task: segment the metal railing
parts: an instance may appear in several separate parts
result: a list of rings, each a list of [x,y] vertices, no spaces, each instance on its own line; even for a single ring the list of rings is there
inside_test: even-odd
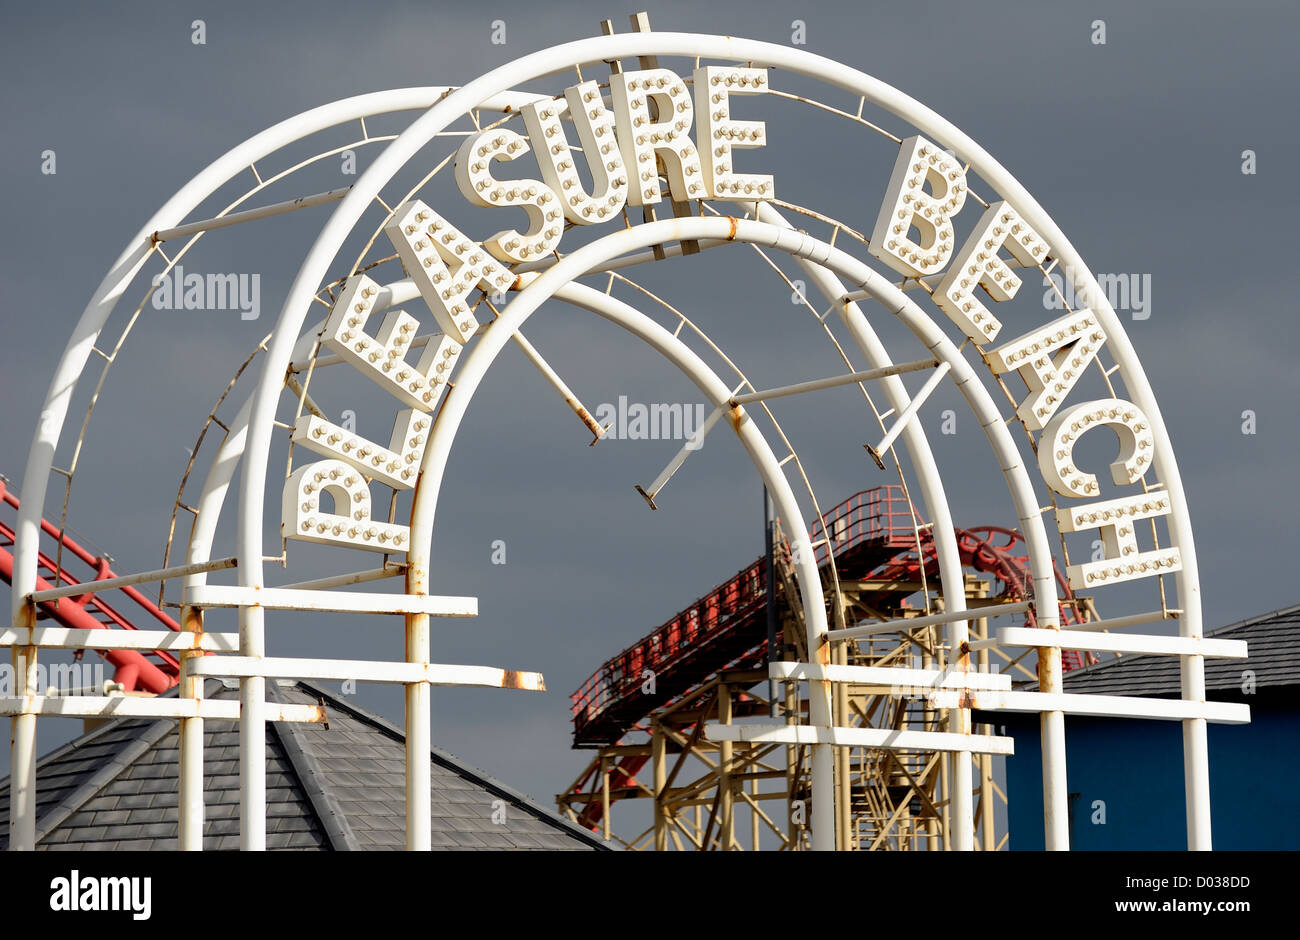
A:
[[[766,602],[766,559],[760,558],[696,601],[648,635],[604,663],[571,697],[571,708],[576,730],[582,727],[647,680],[644,672],[660,673],[677,664],[711,638],[719,635],[753,608]],[[837,557],[865,542],[901,546],[914,544],[916,536],[912,512],[901,485],[886,485],[854,494],[824,514],[824,520],[815,520],[809,535],[818,567],[827,565],[833,553]]]

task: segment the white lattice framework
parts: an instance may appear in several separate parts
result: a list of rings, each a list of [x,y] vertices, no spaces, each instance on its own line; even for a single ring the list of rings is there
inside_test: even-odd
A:
[[[1203,659],[1208,655],[1243,656],[1245,645],[1203,640],[1196,557],[1178,468],[1157,402],[1115,311],[1085,264],[1045,211],[1003,167],[967,136],[921,103],[853,68],[795,48],[727,37],[646,32],[579,40],[525,56],[463,86],[404,89],[346,99],[293,117],[227,152],[171,198],[131,241],[92,297],[55,371],[26,467],[15,555],[13,628],[0,634],[12,651],[19,689],[0,706],[12,723],[11,844],[16,849],[35,847],[36,719],[45,714],[174,716],[181,725],[180,845],[201,847],[203,721],[239,716],[241,740],[241,845],[251,850],[265,847],[265,721],[316,721],[317,710],[267,702],[267,678],[352,679],[403,684],[406,690],[408,848],[429,848],[430,686],[438,684],[538,688],[537,674],[429,663],[430,617],[474,616],[477,599],[430,594],[433,528],[445,470],[457,433],[478,386],[507,344],[516,342],[588,423],[591,418],[521,331],[547,300],[560,301],[619,326],[681,370],[715,411],[703,434],[725,417],[769,491],[793,546],[812,662],[779,667],[809,685],[809,723],[797,726],[710,726],[713,739],[784,741],[812,747],[812,846],[834,847],[833,748],[849,746],[1008,754],[1010,740],[971,733],[970,710],[1037,712],[1042,720],[1045,831],[1048,848],[1067,848],[1065,714],[1070,713],[1176,719],[1183,727],[1189,848],[1211,848],[1206,721],[1246,721],[1246,707],[1206,702]],[[412,217],[408,206],[456,155],[455,148],[409,191],[394,181],[443,142],[457,148],[487,128],[544,134],[519,117],[534,102],[585,101],[517,90],[553,76],[573,75],[616,112],[629,107],[620,61],[636,58],[644,69],[678,66],[681,75],[792,76],[818,83],[846,107],[773,88],[762,90],[842,119],[848,131],[901,150],[901,173],[919,145],[970,182],[969,199],[1034,236],[1011,248],[1016,264],[1040,275],[1061,272],[1103,339],[1082,364],[1099,370],[1111,397],[1088,412],[1070,404],[1075,438],[1095,422],[1114,428],[1126,450],[1112,470],[1128,510],[1102,508],[1085,472],[1070,466],[1070,423],[1040,421],[1017,400],[1044,401],[1024,360],[1061,341],[1046,333],[992,349],[941,265],[898,255],[880,272],[887,230],[778,200],[759,184],[730,190],[708,173],[702,198],[677,200],[675,218],[636,220],[619,204],[615,224],[567,254],[555,250],[556,235],[533,259],[514,263],[498,289],[477,292],[471,309],[491,316],[465,333],[450,389],[427,430],[407,527],[407,548],[388,551],[380,568],[292,585],[267,585],[262,532],[267,488],[277,494],[296,468],[269,477],[274,436],[294,429],[276,418],[284,398],[296,399],[296,418],[325,420],[307,390],[319,371],[343,361],[322,342],[328,321],[315,322],[310,309],[353,303],[361,275],[393,262],[375,244]],[[147,290],[111,353],[96,346],[121,298],[152,262],[168,272],[208,229],[272,213],[234,211],[265,188],[348,147],[382,147],[352,188],[301,201],[299,205],[336,203],[294,277],[275,327],[254,354],[256,384],[233,417],[202,484],[184,561],[138,579],[182,579],[184,641],[152,635],[107,640],[136,648],[153,643],[182,651],[181,689],[176,699],[46,698],[34,693],[38,649],[68,643],[36,624],[37,539],[52,471],[64,479],[64,512],[96,392],[67,466],[53,468],[73,394],[96,353],[107,371],[149,296]],[[831,666],[831,644],[898,627],[888,623],[835,628],[828,624],[803,498],[820,514],[812,482],[767,402],[837,384],[857,384],[883,437],[872,453],[892,459],[899,440],[915,479],[916,505],[935,536],[945,610],[931,619],[944,628],[954,664],[943,675],[906,671],[950,717],[946,733],[898,732],[833,727],[830,704],[834,682],[865,680],[853,667]],[[1038,629],[1005,628],[985,642],[992,647],[1038,649],[1040,689],[1028,693],[971,672],[963,579],[947,497],[918,412],[940,383],[953,383],[984,433],[1029,548]],[[686,252],[739,250],[746,245],[791,288],[790,265],[826,299],[824,313],[808,301],[809,325],[834,343],[849,372],[808,388],[764,390],[743,374],[691,315],[636,284],[625,271]],[[1070,532],[1099,528],[1119,561],[1137,542],[1124,513],[1150,522],[1158,606],[1062,633],[1052,558]],[[266,655],[265,624],[279,609],[402,615],[407,657],[392,663],[272,658]],[[1182,665],[1182,697],[1174,702],[1063,693],[1060,648],[1177,655]],[[406,277],[378,280],[362,300],[369,315],[424,301],[417,245],[402,247]],[[257,165],[295,142],[356,123],[362,135],[264,179]],[[969,759],[953,762],[953,845],[969,849],[974,835]],[[866,313],[873,308],[897,319],[925,351],[896,363]],[[257,184],[207,223],[182,224],[210,195],[250,169]],[[238,549],[232,559],[211,557],[218,519],[229,496],[237,509]],[[238,677],[240,706],[202,699],[204,676]],[[357,258],[341,264],[340,252],[377,204],[385,211]],[[370,136],[365,120],[415,111],[419,115],[398,135]],[[204,610],[236,608],[239,634],[204,633]],[[406,587],[400,595],[337,589],[400,574]],[[1134,635],[1128,628],[1176,619],[1179,636]],[[1003,379],[1015,370],[1028,377],[1029,395],[1013,396]],[[1055,480],[1050,506],[1041,505],[1035,470]],[[687,447],[646,492],[650,500],[687,457]],[[887,120],[907,123],[916,133],[905,140],[881,127]],[[953,234],[939,225],[936,239],[951,258]],[[903,375],[924,372],[918,391],[909,394]],[[447,338],[422,336],[405,348],[432,347]],[[701,353],[720,357],[732,374],[720,374]],[[220,570],[233,570],[234,583],[210,583]],[[825,230],[825,237],[797,229],[794,222]]]

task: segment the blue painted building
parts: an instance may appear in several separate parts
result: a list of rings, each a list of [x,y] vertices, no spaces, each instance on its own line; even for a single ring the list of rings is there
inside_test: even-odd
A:
[[[1249,725],[1208,725],[1213,843],[1216,850],[1300,849],[1300,629],[1300,605],[1221,628],[1211,636],[1248,642],[1248,660],[1206,659],[1207,693],[1212,701],[1244,702],[1252,708]],[[1176,721],[1066,717],[1071,846],[1083,850],[1185,850],[1186,840],[1181,723]],[[1040,850],[1044,847],[1039,726],[1037,716],[976,715],[976,719],[1002,726],[1015,738],[1015,755],[1006,759],[1010,850]],[[1179,693],[1179,660],[1168,656],[1124,656],[1066,674],[1065,692],[1175,698]]]

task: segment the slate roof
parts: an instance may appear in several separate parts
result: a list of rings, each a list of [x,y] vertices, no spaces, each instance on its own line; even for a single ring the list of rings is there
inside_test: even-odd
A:
[[[1243,640],[1247,642],[1248,659],[1206,658],[1205,665],[1207,691],[1240,691],[1244,671],[1253,670],[1257,690],[1300,685],[1300,604],[1235,623],[1206,634],[1221,639]],[[1140,696],[1180,695],[1180,657],[1149,655],[1126,655],[1070,672],[1064,675],[1064,691],[1069,692]]]
[[[325,704],[329,725],[269,722],[267,726],[267,849],[332,850],[387,850],[404,848],[404,738],[399,728],[332,693],[305,682],[268,683],[268,695],[290,703]],[[37,848],[48,850],[174,850],[177,846],[178,730],[176,721],[119,717],[51,752],[37,763]],[[600,840],[447,753],[434,748],[432,778],[432,845],[435,850],[597,850],[607,848]],[[239,817],[238,722],[205,721],[205,850],[238,849]],[[0,781],[0,850],[7,848],[9,780]],[[237,683],[209,679],[204,694],[211,698],[237,698]]]

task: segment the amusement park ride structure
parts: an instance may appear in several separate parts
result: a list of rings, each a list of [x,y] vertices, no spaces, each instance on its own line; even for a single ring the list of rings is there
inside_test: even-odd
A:
[[[772,559],[760,558],[632,646],[609,660],[573,695],[574,746],[596,749],[596,755],[557,803],[571,819],[631,848],[724,850],[773,844],[785,850],[807,847],[808,749],[770,743],[711,741],[701,735],[704,724],[770,716],[796,723],[808,709],[790,664],[807,661],[807,644],[787,542],[777,537]],[[830,510],[810,535],[831,616],[839,625],[903,621],[898,631],[867,634],[842,644],[839,665],[947,669],[952,656],[937,625],[926,625],[922,609],[908,603],[936,583],[937,555],[929,530],[917,531],[915,510],[899,485],[887,485],[856,494]],[[949,791],[952,761],[973,760],[978,774],[976,829],[979,849],[994,850],[1006,842],[995,835],[994,805],[1006,796],[994,779],[991,754],[843,748],[837,756],[837,847],[844,849],[932,849],[950,846]],[[1019,533],[1001,528],[956,529],[971,609],[1024,605],[1031,578]],[[834,705],[836,725],[939,732],[947,716],[926,704],[922,689],[907,697],[897,680],[840,684]],[[1036,681],[1032,648],[1016,655],[981,645],[975,671],[990,674],[990,651],[999,659],[994,670],[1026,682]],[[613,803],[628,799],[653,800],[653,824],[625,836],[613,830]],[[1066,578],[1058,572],[1061,623],[1079,625],[1098,618],[1088,599],[1075,597]],[[774,600],[780,605],[776,645],[770,645],[765,621]],[[1093,655],[1063,649],[1063,670],[1078,668]],[[736,836],[736,817],[743,812],[751,824],[748,840]],[[988,616],[974,619],[976,642],[988,639]],[[649,762],[653,780],[641,783],[636,776]],[[1031,609],[1023,614],[1025,627],[1037,626]],[[773,594],[768,594],[768,571],[773,571]]]
[[[387,682],[405,687],[407,848],[430,848],[430,686],[542,689],[538,673],[430,662],[431,618],[476,616],[477,598],[434,594],[433,529],[450,452],[477,389],[508,343],[520,349],[598,440],[604,431],[521,329],[540,307],[564,304],[618,326],[664,358],[698,389],[712,413],[652,483],[636,487],[650,507],[709,434],[730,428],[760,477],[784,532],[771,576],[753,566],[601,670],[574,700],[577,743],[601,748],[597,767],[560,798],[586,824],[608,827],[613,802],[650,791],[656,822],[630,845],[734,847],[735,807],[742,801],[782,848],[976,847],[992,848],[990,756],[1010,753],[1011,740],[971,725],[972,712],[1033,712],[1042,724],[1045,845],[1067,849],[1066,714],[1159,718],[1182,723],[1189,849],[1211,848],[1206,721],[1247,722],[1247,707],[1205,700],[1204,657],[1244,657],[1244,643],[1202,639],[1198,576],[1187,507],[1162,414],[1122,324],[1074,247],[1033,197],[977,143],[930,109],[861,71],[796,48],[730,37],[651,32],[640,14],[632,32],[579,40],[521,57],[461,87],[405,88],[346,99],[297,115],[232,148],[168,200],[129,243],[92,297],[52,376],[26,465],[12,542],[13,624],[0,632],[11,652],[15,689],[0,704],[11,721],[10,847],[35,848],[37,718],[148,715],[180,722],[179,847],[202,847],[204,720],[240,721],[241,848],[265,849],[265,722],[321,720],[319,709],[267,700],[268,678]],[[159,282],[213,232],[310,207],[332,207],[289,286],[276,327],[236,369],[199,433],[216,451],[200,480],[197,446],[178,489],[161,569],[118,577],[66,536],[68,502],[105,380]],[[846,371],[775,388],[750,378],[692,314],[694,300],[662,297],[631,278],[638,268],[716,252],[751,255]],[[733,118],[768,98],[835,126],[834,148],[882,146],[894,165],[873,227],[782,198],[798,181],[736,171],[734,152],[766,146],[766,122]],[[840,425],[866,428],[868,454],[894,481],[824,512],[806,465],[775,415],[784,397],[811,397],[843,386],[862,409]],[[941,384],[961,394],[1010,498],[1009,529],[957,529],[919,413]],[[270,657],[267,628],[285,628],[284,610],[401,618],[406,655],[401,662]],[[1063,693],[1061,671],[1079,656],[1067,650],[1178,656],[1184,682],[1179,700]],[[37,680],[41,650],[97,648],[144,690],[177,683],[176,696],[44,696]],[[389,443],[338,422],[318,402],[340,371],[372,380],[397,410]],[[1002,325],[1021,285],[1017,270],[1035,278],[1062,273],[1081,306],[1023,333]],[[376,154],[353,186],[245,209],[244,204],[341,152]],[[458,199],[491,211],[523,210],[529,226],[478,240],[457,228]],[[290,569],[305,541],[337,551],[339,574],[268,585],[276,566]],[[1075,464],[1075,445],[1107,428],[1121,445],[1105,479]],[[1146,585],[1156,600],[1133,614],[1095,619],[1113,584]],[[752,628],[769,583],[785,600],[779,651]],[[77,434],[63,433],[82,375],[93,360],[101,367]],[[263,538],[266,499],[280,500],[281,551],[267,555]],[[239,701],[203,700],[205,676],[238,679]],[[234,513],[234,554],[213,557],[227,498]],[[113,590],[143,609],[134,631],[101,595]],[[872,321],[885,318],[907,339],[896,361]],[[541,179],[493,176],[530,153]],[[44,522],[51,475],[62,481],[58,523]],[[238,632],[212,632],[206,617],[233,610]],[[1179,636],[1134,634],[1129,628],[1173,621]],[[1071,540],[1094,536],[1098,551],[1071,562]],[[123,317],[116,306],[140,275],[148,281]],[[369,127],[415,113],[401,132],[375,135]],[[857,205],[864,181],[842,180],[843,205]],[[383,560],[360,571],[344,560],[359,549]],[[776,797],[787,804],[784,824],[757,808]],[[568,88],[522,91],[555,76],[573,76]],[[1012,687],[1033,656],[1036,690]],[[400,577],[400,593],[352,589]],[[75,582],[64,566],[74,558],[95,573]],[[707,769],[690,782],[682,775],[685,755]],[[648,755],[653,785],[632,783]],[[159,586],[152,608],[135,585]],[[1019,626],[993,627],[997,616],[1024,618]],[[399,174],[429,167],[413,185]]]

